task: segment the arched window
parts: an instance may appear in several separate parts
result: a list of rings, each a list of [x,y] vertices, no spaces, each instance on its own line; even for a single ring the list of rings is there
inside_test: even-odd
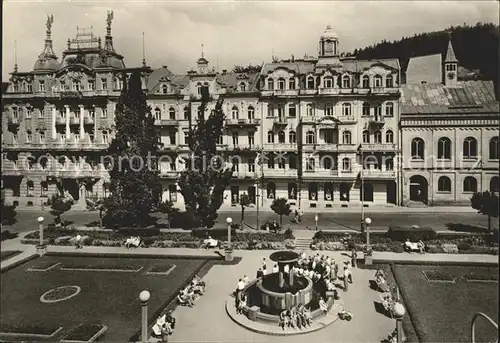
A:
[[[198,82],[196,86],[197,90],[197,92],[200,96],[202,93],[202,86],[201,82]]]
[[[330,156],[325,156],[321,159],[322,161],[322,165],[323,169],[328,170],[333,170],[334,165],[334,161],[332,157]]]
[[[48,158],[45,156],[44,156],[39,159],[39,163],[41,168],[44,169],[47,167],[48,162]]]
[[[314,116],[314,109],[312,105],[313,104],[307,104],[306,106],[306,110],[307,116]]]
[[[242,92],[246,91],[246,84],[243,82],[242,81],[239,85],[239,90]]]
[[[294,79],[293,77],[289,79],[289,89],[294,90],[296,87],[295,77]]]
[[[324,88],[333,88],[333,78],[330,76],[326,76],[325,78],[324,76],[323,85],[324,83]]]
[[[273,182],[269,182],[267,185],[266,189],[267,191],[267,199],[275,199],[276,186],[275,185]]]
[[[306,134],[306,144],[315,144],[315,135],[313,131],[308,131]]]
[[[445,176],[441,176],[438,180],[438,192],[451,192],[451,181],[449,177]]]
[[[285,79],[281,78],[279,78],[278,81],[278,90],[285,90]]]
[[[168,92],[168,86],[165,84],[164,83],[161,87],[161,93],[163,94],[167,94]]]
[[[387,130],[386,133],[385,137],[386,143],[394,143],[394,135],[392,131],[391,130]]]
[[[365,75],[361,77],[362,88],[370,88],[370,83],[369,76],[367,75]]]
[[[189,107],[185,106],[187,107],[184,107],[183,114],[184,112],[184,120],[189,120],[190,115],[188,114],[190,114],[189,111]]]
[[[286,136],[284,131],[279,131],[278,134],[278,142],[281,143],[285,143],[285,138]]]
[[[477,157],[477,141],[475,138],[471,137],[467,137],[464,141],[463,146],[463,157],[466,158],[473,159]]]
[[[393,88],[394,86],[394,80],[392,74],[390,74],[386,76],[386,87],[389,88]]]
[[[394,104],[391,102],[387,102],[385,105],[385,115],[388,116],[394,116]]]
[[[267,81],[267,89],[269,90],[273,90],[274,88],[274,80],[272,78],[268,78]]]
[[[370,116],[370,104],[366,102],[364,102],[362,106],[362,116]]]
[[[45,132],[43,131],[39,131],[39,137],[40,143],[43,143],[45,140]]]
[[[27,188],[27,196],[33,196],[34,186],[34,182],[32,180],[28,180],[26,184]]]
[[[161,120],[161,109],[157,107],[156,107],[154,111],[155,115],[155,120]]]
[[[253,120],[255,117],[255,110],[253,106],[249,106],[247,110],[247,116],[249,120]]]
[[[382,134],[380,130],[376,130],[378,131],[375,131],[374,136],[374,143],[378,144],[382,143]]]
[[[411,158],[414,159],[424,159],[424,147],[425,147],[423,139],[419,138],[414,138],[411,142]]]
[[[109,136],[108,131],[104,130],[102,132],[102,140],[104,144],[110,143],[109,142]]]
[[[313,158],[309,158],[307,161],[306,166],[306,170],[309,171],[314,171],[315,169],[315,159]]]
[[[26,143],[31,143],[32,141],[32,132],[28,130],[27,132],[26,130]]]
[[[231,111],[232,115],[232,119],[238,119],[239,115],[239,111],[237,107],[235,106],[233,106]]]
[[[342,104],[342,115],[346,116],[350,116],[351,114],[351,104],[347,103],[343,103],[345,104]]]
[[[472,177],[473,176],[469,176],[465,178],[463,184],[463,192],[477,192],[477,182],[476,178]]]
[[[346,171],[350,171],[351,169],[351,164],[350,159],[346,157],[342,159],[342,170]]]
[[[314,89],[315,87],[315,81],[313,76],[308,76],[307,79],[307,89]]]
[[[349,131],[344,131],[342,134],[342,140],[343,144],[351,144],[351,132]]]
[[[268,131],[267,136],[268,143],[274,143],[274,132],[272,131]]]
[[[438,147],[437,158],[440,159],[451,159],[451,141],[449,138],[445,137],[441,137],[438,141]]]
[[[296,133],[294,131],[290,131],[289,134],[289,142],[292,143],[296,143]]]
[[[43,196],[46,196],[46,194],[48,190],[48,185],[47,181],[42,181],[40,182],[41,190],[41,194],[39,195]]]
[[[497,176],[495,176],[491,178],[490,183],[490,192],[494,193],[498,193],[499,191],[499,177]]]
[[[368,144],[366,143],[370,143],[370,135],[368,131],[366,130],[364,131],[363,131],[362,135],[363,143]]]
[[[383,87],[382,82],[382,77],[379,75],[375,75],[373,78],[373,87],[377,88],[378,87]]]
[[[176,118],[176,110],[172,107],[170,107],[169,112],[169,119],[171,120],[175,120]]]
[[[499,159],[499,153],[500,147],[499,138],[498,136],[492,138],[489,143],[489,159]]]
[[[342,88],[350,88],[351,86],[351,80],[349,76],[347,75],[343,75],[342,78]]]

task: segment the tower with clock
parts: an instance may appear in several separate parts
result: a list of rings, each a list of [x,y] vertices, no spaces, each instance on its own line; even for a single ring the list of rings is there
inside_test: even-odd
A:
[[[446,57],[444,63],[444,84],[448,87],[452,87],[457,85],[458,61],[455,54],[452,43],[451,36],[451,32],[449,35],[448,47]]]

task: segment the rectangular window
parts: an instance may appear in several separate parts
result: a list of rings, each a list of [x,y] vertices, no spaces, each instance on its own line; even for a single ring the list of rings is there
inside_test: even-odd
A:
[[[278,117],[280,118],[284,118],[285,116],[285,107],[282,105],[281,104],[278,108]]]
[[[102,108],[101,111],[101,118],[106,118],[107,116],[107,110],[106,108]]]
[[[248,142],[250,147],[252,147],[254,144],[254,134],[255,133],[252,132],[248,133]]]
[[[296,106],[294,104],[290,104],[292,105],[289,105],[289,117],[296,117]]]
[[[32,116],[32,109],[30,108],[26,108],[26,118],[31,118]]]
[[[102,90],[107,90],[107,80],[106,78],[102,78],[101,80]]]
[[[89,91],[93,91],[95,88],[95,82],[93,80],[89,80],[88,83],[88,89]]]
[[[274,117],[274,109],[272,105],[268,105],[267,117],[271,118]]]
[[[176,143],[176,132],[170,132],[169,135],[170,144],[173,145],[177,144]]]
[[[255,172],[255,160],[253,159],[249,159],[247,163],[248,167],[248,171],[251,172]]]
[[[44,81],[39,81],[39,91],[41,92],[45,92],[45,85]]]
[[[232,141],[234,146],[238,146],[238,132],[233,132],[232,135]]]
[[[26,88],[26,92],[28,93],[32,93],[33,92],[33,88],[31,83],[28,83]]]

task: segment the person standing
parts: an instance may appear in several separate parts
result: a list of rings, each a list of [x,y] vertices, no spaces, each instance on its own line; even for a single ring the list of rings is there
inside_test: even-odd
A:
[[[350,279],[351,283],[352,283],[351,273],[347,267],[344,267],[343,283],[344,287],[344,291],[347,292],[348,290],[348,285]]]
[[[357,253],[355,248],[353,248],[351,254],[351,264],[353,268],[356,268],[357,266]]]

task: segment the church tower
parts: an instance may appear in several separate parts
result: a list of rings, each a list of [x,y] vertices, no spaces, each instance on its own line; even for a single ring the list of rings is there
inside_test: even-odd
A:
[[[444,63],[444,84],[448,87],[452,87],[457,85],[458,77],[458,61],[455,54],[451,40],[451,34],[450,32],[449,37],[447,52],[446,57]]]

